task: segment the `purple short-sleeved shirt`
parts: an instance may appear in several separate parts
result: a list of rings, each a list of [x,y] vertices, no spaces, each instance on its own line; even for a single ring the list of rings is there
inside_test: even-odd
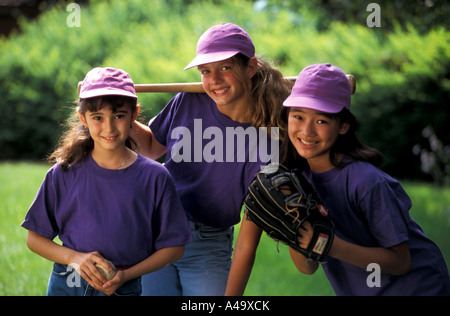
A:
[[[381,247],[388,248],[407,241],[411,256],[411,267],[410,272],[402,276],[395,276],[381,273],[379,288],[366,280],[374,270],[366,270],[333,258],[327,258],[328,263],[322,265],[325,272],[334,290],[337,295],[450,295],[450,279],[445,262],[439,249],[431,240],[427,238],[419,225],[410,217],[409,212],[412,204],[408,196],[399,183],[394,179],[369,163],[351,160],[345,156],[343,163],[350,163],[341,169],[335,168],[325,173],[315,173],[308,170],[303,173],[310,180],[329,211],[329,214],[335,225],[336,235],[349,242],[367,247]]]
[[[110,170],[99,167],[91,157],[75,165],[65,172],[56,164],[48,172],[21,226],[53,240],[57,235],[66,247],[82,252],[97,251],[117,266],[131,266],[143,260],[161,248],[183,245],[192,241],[192,234],[174,186],[173,179],[163,166],[140,155],[130,167],[120,170]]]
[[[249,185],[262,165],[275,161],[278,151],[278,141],[269,137],[267,131],[255,128],[248,124],[239,123],[228,118],[219,111],[215,102],[206,94],[181,93],[174,97],[168,104],[149,124],[152,131],[157,141],[168,148],[165,160],[165,165],[173,177],[184,208],[191,220],[218,228],[224,228],[232,226],[240,221],[240,211]]]

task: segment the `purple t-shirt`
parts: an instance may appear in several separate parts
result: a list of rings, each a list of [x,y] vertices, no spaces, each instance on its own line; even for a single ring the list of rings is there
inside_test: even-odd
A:
[[[352,161],[346,156],[342,163],[350,163],[341,169],[335,168],[325,173],[315,173],[308,170],[303,173],[311,182],[328,209],[329,214],[335,225],[336,235],[349,242],[367,247],[381,247],[388,248],[404,242],[408,242],[411,258],[411,269],[406,275],[397,276],[381,273],[377,283],[376,275],[370,275],[377,272],[372,266],[367,270],[330,257],[326,258],[328,262],[322,266],[336,294],[343,295],[450,295],[450,280],[447,268],[441,252],[431,240],[427,238],[419,225],[410,217],[409,212],[412,205],[411,201],[399,182],[369,163],[358,161]]]
[[[22,224],[23,227],[52,240],[58,235],[64,246],[82,252],[97,251],[117,266],[131,266],[145,259],[161,248],[183,245],[192,241],[192,234],[171,177],[163,166],[138,154],[137,160],[127,168],[119,170],[102,169],[90,156],[86,160],[75,165],[65,172],[57,163],[49,170]]]
[[[184,208],[188,214],[190,220],[218,228],[224,228],[229,227],[239,222],[241,207],[249,185],[261,166],[276,158],[278,150],[278,141],[270,138],[265,130],[253,128],[250,124],[244,124],[231,120],[219,111],[215,102],[206,94],[181,93],[175,96],[159,114],[150,122],[149,126],[158,142],[168,148],[165,160],[165,165],[173,177]]]

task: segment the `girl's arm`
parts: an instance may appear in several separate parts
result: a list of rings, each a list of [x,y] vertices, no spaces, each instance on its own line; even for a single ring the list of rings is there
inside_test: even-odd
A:
[[[144,156],[148,157],[154,160],[158,159],[167,152],[167,148],[159,143],[154,136],[152,132],[149,127],[141,123],[134,121],[132,125],[131,133],[131,137],[135,140],[138,145],[137,151]]]
[[[240,296],[244,293],[255,259],[256,252],[262,232],[262,230],[253,223],[247,219],[245,215],[244,215],[235,247],[225,295],[228,296]]]
[[[95,266],[96,263],[108,268],[108,265],[103,257],[98,252],[86,253],[82,253],[60,245],[51,240],[32,231],[28,231],[27,240],[27,245],[30,250],[47,259],[54,262],[67,265],[71,265],[90,285],[96,288],[100,288],[106,280],[103,277]]]
[[[377,263],[380,267],[382,273],[397,275],[402,275],[407,273],[410,269],[411,259],[409,249],[407,242],[388,248],[378,247],[366,247],[353,244],[335,236],[329,255],[334,258],[347,262],[367,270],[367,266],[372,263]]]
[[[184,245],[180,246],[170,247],[160,249],[144,260],[126,270],[118,271],[114,278],[104,284],[101,290],[108,295],[110,295],[116,291],[120,286],[126,282],[139,277],[145,274],[153,272],[163,268],[168,265],[178,260],[183,256],[184,252]]]
[[[402,275],[407,273],[410,269],[411,259],[408,244],[405,242],[389,248],[379,247],[365,247],[348,242],[335,235],[334,240],[329,253],[329,256],[352,264],[367,270],[367,266],[372,263],[377,263],[380,267],[382,273],[397,275]],[[299,239],[298,239],[300,247],[306,248],[312,236],[312,227],[309,222],[305,222],[299,232]],[[293,257],[294,262],[299,269],[296,262]]]
[[[290,255],[295,265],[299,271],[306,274],[311,275],[315,273],[319,266],[319,263],[315,261],[311,260],[307,260],[307,258],[300,253],[296,251],[291,248],[289,248]]]
[[[124,283],[140,276],[160,269],[167,265],[180,259],[184,252],[184,246],[172,247],[164,248],[159,250],[146,259],[126,270],[118,271],[115,277],[111,280],[107,282],[94,265],[96,263],[100,264],[109,269],[109,265],[104,261],[105,259],[98,252],[86,253],[82,253],[60,245],[47,238],[29,230],[27,238],[27,244],[30,250],[51,261],[67,265],[73,266],[80,275],[92,286],[108,295],[112,294]]]

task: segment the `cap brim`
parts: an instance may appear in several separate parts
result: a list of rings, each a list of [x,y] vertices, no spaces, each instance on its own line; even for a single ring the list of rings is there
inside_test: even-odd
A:
[[[320,112],[329,113],[333,114],[338,113],[343,110],[344,106],[342,105],[336,104],[329,100],[324,100],[315,98],[307,97],[294,97],[290,96],[283,102],[283,106],[287,107],[291,107],[306,108],[315,110]]]
[[[238,51],[223,51],[221,52],[202,54],[197,55],[184,69],[185,70],[201,65],[216,62],[222,61],[232,57],[238,54],[240,52]]]
[[[103,88],[105,89],[100,89],[83,92],[80,93],[79,98],[83,99],[97,97],[102,96],[113,95],[129,97],[137,99],[137,95],[132,93],[132,92],[116,89],[107,89]]]

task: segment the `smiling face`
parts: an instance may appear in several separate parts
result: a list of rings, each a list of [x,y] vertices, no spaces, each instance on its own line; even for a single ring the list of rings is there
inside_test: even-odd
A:
[[[289,112],[288,121],[288,134],[291,142],[299,154],[308,161],[312,171],[319,172],[325,172],[335,167],[330,160],[330,152],[336,142],[339,135],[347,132],[350,125],[346,122],[341,124],[340,120],[333,116],[326,113],[316,111],[311,109],[292,107]]]
[[[201,74],[202,83],[206,92],[217,105],[221,112],[233,119],[239,121],[237,113],[245,113],[245,111],[250,102],[250,95],[245,88],[245,84],[251,87],[251,79],[257,71],[257,64],[256,59],[250,61],[248,66],[243,70],[242,79],[247,81],[247,83],[243,83],[239,78],[236,71],[241,71],[232,58],[226,60],[202,65],[198,66],[198,69]]]
[[[130,133],[131,123],[136,119],[138,112],[136,111],[132,111],[132,107],[129,103],[124,103],[118,106],[113,106],[105,101],[102,102],[106,103],[90,109],[86,109],[82,112],[78,111],[78,115],[81,121],[89,131],[90,135],[94,142],[93,154],[104,153],[111,153],[123,151],[125,147],[125,143],[128,138]]]

